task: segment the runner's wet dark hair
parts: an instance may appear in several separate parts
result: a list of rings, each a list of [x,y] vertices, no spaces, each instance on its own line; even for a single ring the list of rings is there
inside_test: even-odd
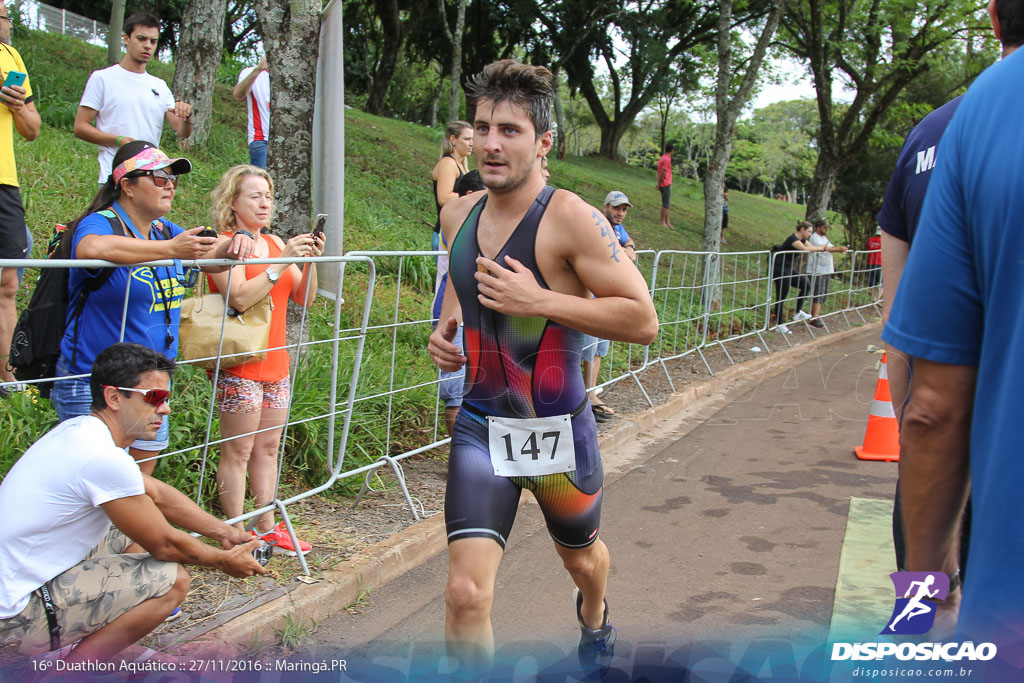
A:
[[[518,106],[525,110],[534,126],[536,139],[551,129],[551,112],[554,93],[553,78],[551,73],[546,67],[523,64],[510,59],[505,59],[487,65],[481,72],[470,78],[465,88],[468,97],[476,101],[487,100],[493,106],[505,101]]]

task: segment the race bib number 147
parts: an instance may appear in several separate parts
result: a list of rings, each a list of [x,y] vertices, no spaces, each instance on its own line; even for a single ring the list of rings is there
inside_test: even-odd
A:
[[[525,477],[564,473],[575,471],[575,452],[570,415],[561,415],[552,417],[522,419],[488,416],[488,431],[490,458],[495,475],[506,477]]]

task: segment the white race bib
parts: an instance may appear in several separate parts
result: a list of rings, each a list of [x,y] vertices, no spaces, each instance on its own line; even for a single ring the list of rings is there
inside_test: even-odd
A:
[[[547,417],[522,419],[488,416],[488,432],[489,450],[493,469],[496,476],[511,477],[531,477],[575,471],[575,451],[570,415],[560,415]]]

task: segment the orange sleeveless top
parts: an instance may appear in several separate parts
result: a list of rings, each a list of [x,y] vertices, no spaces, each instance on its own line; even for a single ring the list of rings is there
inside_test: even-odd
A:
[[[290,358],[285,349],[270,350],[263,361],[253,361],[221,370],[221,372],[246,379],[265,382],[276,381],[287,378],[289,374]],[[290,268],[281,272],[279,280],[270,291],[273,305],[268,346],[272,349],[286,345],[286,321],[289,296],[294,286],[294,277]],[[256,278],[267,278],[265,271],[268,265],[245,265],[245,276],[247,281]],[[275,241],[261,233],[260,236],[268,246],[269,253],[267,258],[274,258],[281,254],[282,250]],[[219,292],[212,278],[207,275],[208,285],[211,292]],[[229,237],[233,237],[233,233],[223,233]]]

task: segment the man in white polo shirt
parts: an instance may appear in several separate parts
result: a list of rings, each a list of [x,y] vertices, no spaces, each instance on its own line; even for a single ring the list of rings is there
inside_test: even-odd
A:
[[[163,80],[146,72],[148,62],[156,54],[160,33],[159,20],[151,14],[139,12],[127,17],[123,37],[127,52],[120,63],[93,72],[88,81],[79,106],[74,124],[74,134],[81,139],[99,146],[99,183],[104,183],[111,172],[111,163],[118,147],[134,140],[143,140],[159,147],[164,121],[182,138],[188,138],[192,128],[192,106],[188,103],[176,100]]]
[[[248,122],[247,129],[250,165],[266,168],[267,152],[267,142],[269,133],[270,117],[269,107],[270,91],[269,69],[265,54],[255,67],[246,67],[240,72],[237,84],[233,90],[233,96],[237,101],[245,100],[247,104]]]

